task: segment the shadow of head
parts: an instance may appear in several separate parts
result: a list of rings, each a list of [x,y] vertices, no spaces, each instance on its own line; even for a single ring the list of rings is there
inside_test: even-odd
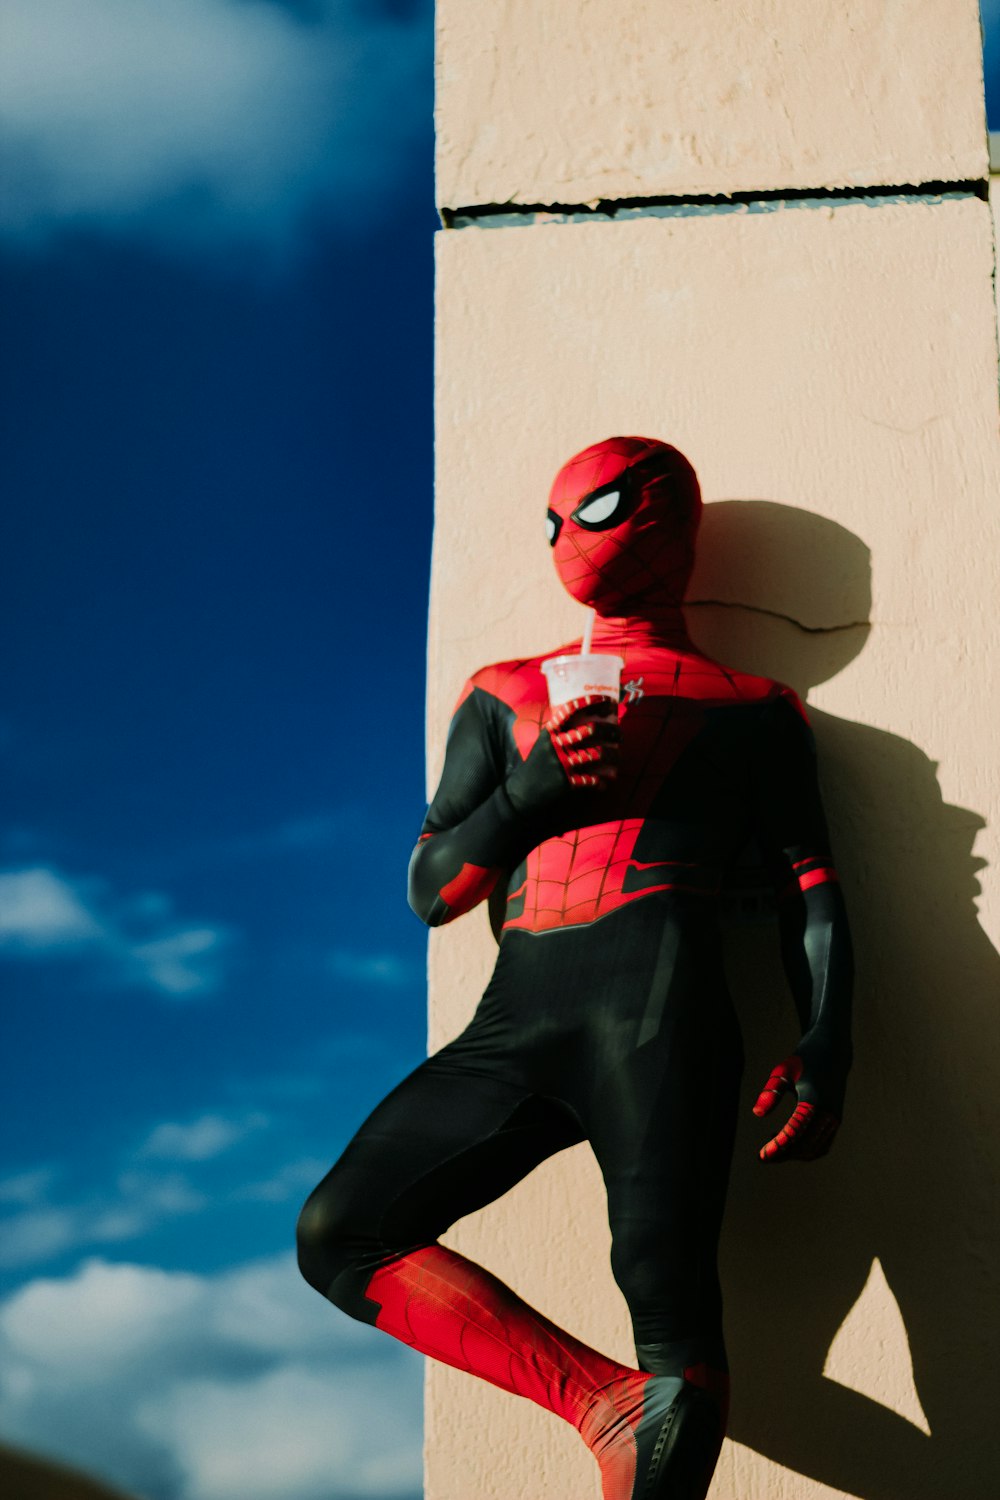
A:
[[[706,506],[700,531],[697,559],[684,609],[691,634],[700,649],[733,667],[774,677],[792,686],[803,698],[812,686],[836,676],[862,651],[870,631],[871,595],[871,553],[855,534],[825,517],[774,501],[725,499]]]

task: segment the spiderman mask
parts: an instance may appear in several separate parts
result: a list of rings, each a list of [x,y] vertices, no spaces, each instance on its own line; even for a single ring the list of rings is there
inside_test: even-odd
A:
[[[659,441],[636,437],[614,437],[590,446],[567,462],[556,476],[549,499],[547,530],[558,575],[569,594],[604,617],[673,608],[681,604],[694,562],[694,547],[701,510],[700,488],[692,466],[678,450]]]

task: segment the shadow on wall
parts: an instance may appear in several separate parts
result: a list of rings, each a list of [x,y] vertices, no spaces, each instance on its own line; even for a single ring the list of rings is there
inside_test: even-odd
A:
[[[748,1074],[722,1253],[735,1394],[730,1435],[776,1462],[864,1500],[978,1500],[1000,1491],[1000,1308],[1000,1050],[997,1043],[1000,960],[977,921],[974,840],[985,821],[973,811],[943,803],[933,763],[914,745],[892,734],[811,710],[832,834],[852,922],[857,959],[856,1054],[845,1124],[833,1154],[822,1162],[767,1169],[755,1159],[762,1129],[749,1113],[754,1096],[796,1032],[772,927],[747,924],[729,933],[731,981],[747,1040]],[[787,681],[805,697],[809,688],[841,671],[866,645],[870,604],[869,552],[857,537],[824,518],[769,502],[731,501],[709,506],[692,600],[687,619],[700,647],[727,663]],[[916,1390],[930,1433],[913,1422],[891,1410],[892,1393],[908,1380],[905,1348],[881,1347],[878,1329],[862,1329],[854,1363],[870,1396],[823,1375],[831,1344],[861,1294],[877,1258],[903,1315]]]

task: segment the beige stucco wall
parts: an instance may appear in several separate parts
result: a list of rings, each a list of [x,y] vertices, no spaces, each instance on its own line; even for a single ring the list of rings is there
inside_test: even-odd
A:
[[[999,1244],[1000,1074],[995,1019],[1000,928],[996,803],[998,492],[991,220],[987,205],[969,199],[929,205],[798,207],[765,214],[456,232],[440,236],[439,461],[429,692],[431,773],[439,766],[443,727],[462,678],[483,661],[544,648],[579,630],[579,614],[554,579],[540,522],[549,478],[562,459],[593,438],[622,429],[667,436],[696,462],[710,504],[692,597],[744,602],[750,609],[692,608],[694,635],[727,661],[778,675],[809,694],[859,953],[859,1057],[848,1124],[835,1157],[813,1168],[765,1177],[752,1157],[753,1123],[741,1141],[725,1247],[736,1382],[733,1432],[714,1495],[771,1496],[966,1494],[938,1485],[969,1428],[981,1453],[992,1426],[967,1393],[949,1398],[949,1369],[980,1370],[989,1246]],[[629,1354],[624,1308],[610,1280],[601,1187],[585,1149],[550,1166],[452,1237],[561,1322],[624,1358]],[[539,1461],[552,1499],[596,1493],[590,1462],[569,1430],[526,1405],[448,1371],[432,1371],[429,1409],[428,1500],[526,1500],[537,1492]],[[748,1091],[793,1035],[768,934],[750,928],[733,942],[749,1052]],[[490,969],[492,945],[480,913],[434,936],[432,1041],[437,1044],[467,1020]],[[820,1377],[832,1342],[867,1283],[866,1301],[833,1350],[837,1385]],[[911,1356],[933,1438],[891,1414],[917,1411]],[[908,1487],[886,1488],[888,1474],[909,1467]],[[857,1468],[874,1467],[878,1484],[854,1484]],[[973,842],[983,890],[976,919]],[[763,608],[829,633],[808,634]],[[856,1404],[845,1385],[877,1399]]]
[[[760,1131],[747,1112],[758,1085],[796,1036],[770,929],[753,924],[730,934],[732,976],[748,1042],[746,1100],[723,1249],[734,1382],[732,1429],[712,1491],[713,1500],[986,1500],[1000,1471],[1000,1429],[994,1409],[1000,1231],[1000,1127],[998,791],[995,767],[1000,539],[992,215],[970,195],[938,201],[833,202],[698,216],[454,230],[439,234],[438,468],[429,661],[429,777],[436,780],[450,708],[466,674],[487,661],[545,649],[581,630],[580,614],[554,578],[541,520],[552,472],[582,445],[621,430],[674,441],[696,464],[709,503],[691,600],[693,635],[719,658],[784,679],[808,697],[858,954],[858,1055],[844,1136],[827,1162],[769,1173],[754,1158]],[[608,1236],[601,1183],[585,1147],[548,1164],[495,1207],[455,1228],[449,1242],[484,1262],[559,1322],[622,1358],[630,1358],[626,1312],[607,1269]],[[574,1500],[599,1494],[595,1467],[572,1430],[536,1407],[435,1365],[428,1372],[427,1500]],[[430,1041],[438,1046],[470,1018],[495,952],[481,910],[432,937]],[[962,39],[974,4],[914,4],[881,7],[925,17],[913,66],[922,68],[954,32]],[[446,90],[445,162],[463,122],[472,130],[475,96]],[[939,118],[928,136],[940,162],[966,149],[968,132]],[[889,61],[874,47],[870,108],[889,97]],[[443,70],[462,30],[453,0],[444,5]],[[982,121],[978,54],[961,64]],[[652,1],[623,7],[628,17],[660,15]],[[558,51],[566,37],[551,28],[541,40]],[[618,141],[593,136],[598,155]]]
[[[902,184],[982,178],[986,170],[978,7],[965,0],[620,0],[438,0],[438,202],[447,208],[494,203],[580,203],[592,200],[829,186]]]

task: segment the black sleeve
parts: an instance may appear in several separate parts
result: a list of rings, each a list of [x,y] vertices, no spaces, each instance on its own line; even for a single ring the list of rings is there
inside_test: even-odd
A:
[[[501,725],[504,707],[483,690],[473,686],[460,703],[450,726],[442,776],[425,818],[420,839],[411,858],[409,873],[409,900],[413,909],[428,925],[437,926],[454,919],[488,897],[503,874],[518,865],[535,841],[529,820],[516,811],[505,790],[506,754]]]
[[[785,693],[764,708],[755,764],[755,817],[758,837],[779,896],[779,918],[784,964],[804,1031],[832,1073],[845,1075],[850,1062],[850,1023],[853,959],[846,911],[835,867],[820,793],[813,733],[793,695]]]
[[[780,894],[796,877],[796,871],[805,869],[807,864],[832,869],[830,841],[819,789],[814,735],[795,697],[785,693],[764,706],[755,754],[755,815],[758,837],[765,852],[771,874]]]
[[[422,832],[435,834],[454,828],[485,802],[490,795],[505,779],[505,759],[495,719],[481,700],[488,695],[474,687],[466,693],[455,712],[449,726],[442,774],[423,823]]]

